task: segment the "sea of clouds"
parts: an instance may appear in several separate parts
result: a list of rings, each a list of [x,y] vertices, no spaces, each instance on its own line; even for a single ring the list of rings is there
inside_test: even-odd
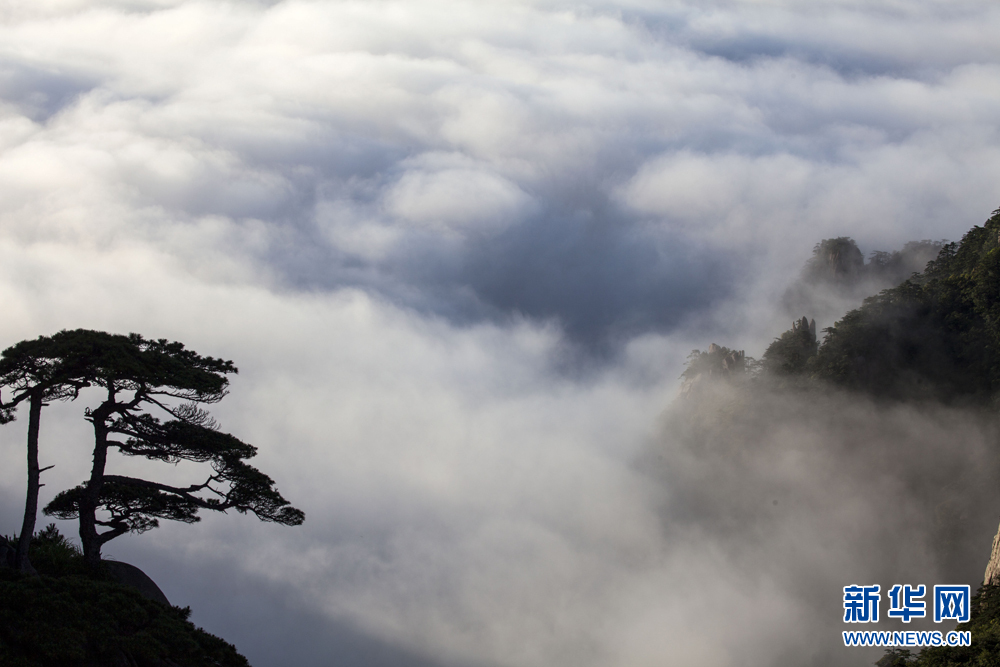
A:
[[[283,528],[233,514],[116,539],[104,553],[146,569],[175,604],[193,607],[193,621],[233,643],[256,665],[573,666],[857,664],[863,652],[838,651],[840,599],[817,601],[801,565],[844,564],[843,574],[884,576],[888,561],[850,555],[859,534],[795,558],[768,559],[766,545],[745,551],[710,511],[699,532],[674,502],[698,497],[688,441],[660,416],[674,399],[686,353],[715,341],[758,355],[789,323],[779,301],[817,240],[850,235],[868,252],[926,238],[955,240],[999,205],[1000,159],[1000,7],[985,1],[466,2],[441,0],[284,2],[16,0],[0,8],[0,344],[80,327],[180,340],[199,353],[232,359],[240,369],[228,398],[212,410],[224,429],[261,448],[257,463],[308,518],[301,528]],[[42,426],[43,503],[89,470],[84,397],[47,408]],[[0,533],[17,530],[24,488],[23,419],[0,430]],[[795,515],[795,525],[826,526],[839,497],[833,489]],[[823,466],[778,467],[784,486],[804,489]],[[961,452],[979,452],[988,429],[970,426]],[[769,514],[762,534],[787,540],[782,516]],[[157,465],[115,460],[111,469],[157,474]],[[718,497],[745,504],[748,491],[734,481]],[[923,434],[954,417],[932,417]]]

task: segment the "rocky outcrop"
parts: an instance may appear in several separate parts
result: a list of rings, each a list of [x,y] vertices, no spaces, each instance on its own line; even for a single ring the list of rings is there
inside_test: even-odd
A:
[[[107,572],[115,582],[134,588],[145,598],[170,606],[169,602],[165,595],[150,577],[137,567],[127,563],[116,561],[104,560],[103,563]],[[0,535],[0,568],[16,568],[16,547],[5,538]],[[35,570],[29,565],[29,572],[35,575]]]
[[[708,354],[719,358],[720,363],[718,368],[708,368],[709,375],[717,375],[721,377],[728,377],[745,372],[745,352],[742,350],[729,350],[713,343],[709,345]]]
[[[152,579],[139,568],[127,563],[116,561],[104,560],[103,564],[116,582],[134,588],[146,598],[170,606],[169,601]]]
[[[993,541],[991,556],[986,569],[983,585],[1000,585],[1000,528]]]
[[[866,266],[864,256],[853,239],[845,236],[833,239],[826,239],[815,246],[813,257],[807,262],[803,276],[808,282],[847,283],[855,282],[865,271]]]
[[[744,350],[733,350],[711,343],[707,351],[703,352],[696,350],[689,356],[688,365],[682,376],[684,380],[679,394],[683,397],[689,396],[705,383],[717,380],[732,380],[747,373],[747,362]]]

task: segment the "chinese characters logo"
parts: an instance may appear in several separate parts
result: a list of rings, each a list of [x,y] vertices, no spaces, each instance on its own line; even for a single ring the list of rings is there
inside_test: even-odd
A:
[[[936,623],[945,620],[956,620],[961,623],[969,621],[970,615],[970,585],[956,586],[934,585],[934,619]]]
[[[860,586],[844,586],[844,603],[845,613],[844,622],[857,623],[877,622],[879,614],[880,585]]]
[[[875,623],[879,621],[880,585],[859,586],[852,585],[843,587],[844,623]],[[968,622],[970,617],[970,602],[971,594],[969,585],[935,585],[933,598],[934,610],[934,622],[940,623],[949,619],[961,623]],[[912,618],[924,618],[927,614],[927,604],[924,600],[927,588],[923,585],[916,586],[897,584],[888,591],[890,606],[887,612],[888,618],[898,618],[908,624]]]

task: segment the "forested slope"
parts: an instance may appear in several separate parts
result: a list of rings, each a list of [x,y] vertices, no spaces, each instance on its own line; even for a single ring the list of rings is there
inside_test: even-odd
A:
[[[188,619],[191,611],[149,600],[133,588],[117,583],[102,573],[89,571],[79,550],[50,526],[32,539],[30,558],[40,576],[31,576],[7,567],[0,567],[0,666],[14,667],[248,667],[248,662],[232,645],[194,626]]]

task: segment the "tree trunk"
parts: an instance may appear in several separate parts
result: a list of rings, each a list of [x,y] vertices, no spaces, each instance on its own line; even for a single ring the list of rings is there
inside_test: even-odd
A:
[[[91,414],[95,433],[95,443],[92,472],[79,502],[80,537],[86,564],[95,570],[99,566],[101,558],[101,547],[103,543],[97,531],[96,514],[104,479],[108,445],[108,430],[106,422],[110,415],[111,407],[114,403],[114,393],[109,391],[109,400]]]
[[[16,553],[16,568],[22,571],[36,573],[29,561],[28,555],[30,543],[34,533],[38,502],[38,496],[40,485],[40,472],[38,460],[38,451],[40,416],[43,403],[43,392],[35,391],[30,395],[29,410],[29,421],[27,439],[27,450],[28,480],[24,516]]]

